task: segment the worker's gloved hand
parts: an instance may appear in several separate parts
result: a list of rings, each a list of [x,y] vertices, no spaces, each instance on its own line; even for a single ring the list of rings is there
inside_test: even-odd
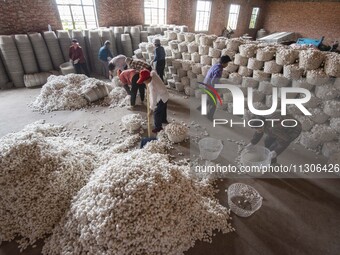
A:
[[[277,157],[277,153],[274,151],[270,151],[270,154],[269,154],[272,160],[273,159]]]
[[[77,64],[79,61],[79,59],[75,59],[77,60],[74,60],[74,64]]]

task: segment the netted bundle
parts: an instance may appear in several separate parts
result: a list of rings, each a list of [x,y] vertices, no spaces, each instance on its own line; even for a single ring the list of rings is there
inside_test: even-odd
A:
[[[195,40],[195,34],[193,33],[185,33],[185,41],[189,43],[192,42],[196,41]]]
[[[301,123],[302,132],[303,131],[310,131],[313,127],[315,124],[311,119],[309,116],[300,115],[296,115],[293,117]]]
[[[253,78],[259,81],[269,81],[271,77],[271,74],[267,73],[263,72],[265,71],[258,70],[254,70],[253,73]]]
[[[164,46],[164,51],[165,49],[166,56],[171,57],[172,55],[172,50],[170,46]]]
[[[212,65],[218,64],[220,62],[220,58],[212,58]]]
[[[212,59],[211,57],[206,55],[202,55],[200,58],[200,63],[203,65],[211,65],[212,63]]]
[[[298,60],[299,56],[299,51],[294,49],[278,48],[276,54],[276,63],[279,65],[289,65],[293,64]]]
[[[297,64],[294,64],[290,65],[285,65],[283,68],[283,73],[284,77],[285,77],[292,80],[298,80],[302,77],[303,73],[303,70],[299,68],[299,65]]]
[[[170,74],[176,74],[177,72],[176,68],[173,66],[169,66],[168,69]]]
[[[183,92],[184,90],[184,85],[180,82],[175,82],[175,87],[178,92]]]
[[[177,60],[173,60],[172,63],[173,67],[176,69],[180,69],[182,66],[182,60],[176,59]]]
[[[194,42],[189,43],[187,46],[189,54],[190,53],[197,53],[198,51],[198,47],[199,47],[198,43]]]
[[[337,53],[330,53],[326,55],[324,67],[325,73],[330,76],[339,77],[340,77],[340,55]]]
[[[168,35],[167,39],[170,40],[177,40],[177,33],[173,31],[168,31],[167,37]]]
[[[219,58],[221,55],[221,50],[210,47],[209,50],[209,51],[208,55],[213,58]]]
[[[273,74],[272,75],[271,80],[271,84],[276,87],[286,87],[290,86],[291,80],[286,78],[286,77],[282,76],[284,75],[279,73],[275,73]]]
[[[210,35],[204,35],[200,37],[200,45],[207,46],[213,46],[213,42],[216,38],[216,36]]]
[[[190,87],[194,89],[197,89],[198,87],[198,79],[196,78],[192,79],[190,79]]]
[[[324,105],[323,111],[328,115],[334,118],[339,118],[340,116],[340,101],[338,100],[329,100],[325,102]]]
[[[222,78],[228,78],[230,73],[229,71],[224,68],[222,71]]]
[[[299,54],[299,67],[305,70],[313,70],[318,69],[321,65],[325,58],[325,54],[318,50],[312,49],[309,49],[305,50],[301,50]]]
[[[197,74],[193,73],[190,69],[188,72],[187,70],[187,75],[189,79],[197,78]]]
[[[186,86],[184,89],[184,93],[188,96],[195,96],[195,89],[189,86]]]
[[[312,92],[311,95],[311,97],[309,101],[305,103],[304,104],[305,107],[310,108],[317,108],[321,105],[322,101],[321,99],[315,96],[314,92]],[[304,98],[305,96],[306,95],[301,95],[300,98]]]
[[[185,34],[183,33],[177,33],[177,40],[181,42],[184,42],[185,40]]]
[[[266,46],[268,47],[260,48],[258,48],[256,54],[256,59],[260,61],[269,61],[273,59],[275,54],[275,48]]]
[[[178,50],[178,43],[180,42],[176,41],[170,41],[169,44],[169,48],[170,46],[171,50]]]
[[[182,59],[182,54],[183,53],[179,52],[179,50],[172,50],[172,58],[177,59]]]
[[[127,130],[132,133],[140,129],[141,128],[143,119],[141,115],[139,114],[130,114],[123,116],[121,122],[122,120],[123,127]]]
[[[254,44],[243,44],[239,46],[239,51],[241,56],[245,57],[250,58],[254,57],[257,50],[257,46]]]
[[[239,38],[235,38],[228,40],[226,44],[227,45],[227,49],[231,51],[238,52],[239,48],[239,47],[243,42],[243,40]]]
[[[304,88],[311,91],[312,90],[314,86],[308,83],[306,79],[304,78],[302,78],[298,80],[293,80],[292,83],[292,87]]]
[[[253,70],[248,68],[245,66],[240,66],[238,70],[238,73],[242,76],[248,77],[252,76]]]
[[[200,63],[200,55],[196,52],[194,53],[192,53],[191,56],[191,60],[196,63]]]
[[[248,58],[243,56],[242,57],[239,53],[235,55],[234,62],[236,65],[243,66],[247,66],[248,62]]]
[[[217,49],[222,50],[226,47],[226,39],[222,37],[218,37],[213,43],[213,48]]]
[[[262,92],[262,93],[266,95],[270,95],[272,94],[272,90],[273,86],[269,81],[262,81],[259,83],[259,87],[258,90]]]
[[[253,89],[252,93],[250,95],[248,92],[248,98],[252,96],[252,102],[263,102],[265,98],[265,94],[264,94],[260,91],[256,89]]]
[[[320,86],[325,84],[329,81],[330,77],[326,74],[322,68],[318,68],[320,69],[312,70],[307,71],[306,78],[307,82],[313,85],[317,85]]]
[[[199,50],[199,54],[202,55],[208,55],[209,53],[209,49],[210,47],[209,46],[199,45],[198,50]]]
[[[229,73],[229,78],[230,82],[237,85],[242,83],[242,76],[239,74],[235,72],[230,74]]]
[[[192,65],[192,72],[195,74],[201,74],[202,72],[202,65],[199,63]]]
[[[175,83],[177,82],[173,79],[168,79],[167,82],[169,87],[174,88],[175,88]]]
[[[198,74],[197,77],[197,82],[203,82],[205,78],[206,77],[202,74]]]
[[[146,49],[148,53],[154,53],[155,49],[155,47],[153,43],[149,43],[146,45]]]
[[[147,48],[148,43],[144,42],[140,42],[142,43],[139,43],[139,49],[143,52],[147,52],[146,46]]]
[[[172,75],[172,79],[176,82],[180,82],[180,78],[178,74],[177,73]]]
[[[182,59],[185,60],[189,60],[190,62],[191,58],[191,54],[186,52],[183,52],[182,55]]]
[[[318,124],[322,124],[328,121],[330,117],[330,116],[326,114],[321,110],[323,109],[315,108],[308,108],[308,109],[312,115],[310,117],[313,122]]]
[[[262,61],[260,61],[255,58],[249,58],[248,61],[247,68],[254,70],[258,70],[262,69],[262,68],[264,64],[264,62]]]
[[[207,66],[203,66],[202,69],[202,75],[206,76],[211,67],[210,65],[205,65]]]
[[[333,84],[329,84],[321,86],[316,86],[315,91],[315,96],[323,100],[331,100],[336,98],[340,95],[340,91],[335,87],[334,88]]]
[[[239,67],[238,65],[232,62],[229,62],[227,66],[227,67],[224,68],[226,71],[230,73],[237,72]]]
[[[187,42],[186,44],[186,42],[182,42],[178,44],[178,48],[179,52],[182,52],[180,53],[184,52],[188,52]]]
[[[340,118],[331,118],[330,123],[330,127],[334,129],[337,133],[340,133]]]
[[[326,157],[331,157],[333,154],[340,153],[340,143],[337,141],[331,141],[323,144],[322,149],[322,155],[324,155]]]
[[[242,87],[248,87],[257,88],[259,86],[259,82],[256,80],[250,77],[243,77],[242,80]]]
[[[186,86],[190,86],[190,78],[188,77],[182,77],[181,80],[182,85]]]
[[[227,49],[222,49],[221,56],[229,56],[232,61],[235,57],[235,56],[237,53],[238,52]]]
[[[264,72],[272,74],[277,73],[281,73],[281,72],[283,68],[283,66],[282,65],[278,65],[273,59],[272,61],[268,61],[264,63]]]
[[[187,76],[187,71],[182,69],[178,69],[177,72],[177,74],[179,75],[179,79],[180,78]]]

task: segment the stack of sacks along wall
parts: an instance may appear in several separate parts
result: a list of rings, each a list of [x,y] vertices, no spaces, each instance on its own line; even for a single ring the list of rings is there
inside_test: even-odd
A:
[[[305,116],[297,109],[290,107],[292,113],[303,125],[304,132],[309,132],[310,137],[315,137],[310,134],[313,125],[320,123],[336,131],[338,135],[331,141],[326,142],[338,142],[337,138],[340,134],[339,128],[336,124],[340,115],[339,111],[340,107],[339,97],[340,93],[340,63],[338,55],[331,53],[326,53],[310,49],[293,49],[283,45],[275,44],[269,44],[247,41],[238,38],[233,39],[229,39],[207,36],[200,34],[195,34],[195,41],[188,42],[188,41],[181,42],[177,41],[177,37],[168,41],[172,51],[180,52],[177,44],[182,43],[181,54],[176,54],[175,58],[178,62],[172,60],[169,72],[177,76],[180,71],[181,75],[190,73],[190,87],[196,88],[195,83],[203,80],[213,62],[215,63],[217,55],[223,56],[227,55],[231,57],[232,61],[223,71],[223,77],[228,79],[231,84],[236,84],[247,87],[252,87],[256,96],[256,100],[262,105],[266,104],[269,108],[271,104],[271,87],[275,85],[279,89],[282,87],[297,87],[304,88],[312,92],[312,99],[304,105],[312,112],[313,116]],[[190,70],[183,70],[182,61],[187,63],[188,55],[185,53],[190,53],[191,57],[192,65]],[[325,142],[321,140],[316,148],[322,149]],[[187,87],[188,80],[181,77],[179,79],[185,81]],[[310,141],[311,147],[315,148],[314,144]],[[330,150],[323,149],[328,152],[323,154],[329,154]],[[183,48],[189,48],[185,52]],[[187,64],[184,69],[188,69]],[[280,102],[277,107],[280,108]]]

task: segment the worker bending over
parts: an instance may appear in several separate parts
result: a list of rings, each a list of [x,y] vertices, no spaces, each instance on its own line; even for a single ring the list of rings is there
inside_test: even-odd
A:
[[[109,63],[113,57],[113,56],[110,50],[110,44],[111,44],[109,40],[106,40],[104,44],[100,49],[98,54],[98,58],[102,64],[103,74],[106,77],[104,78],[109,78],[109,71],[108,67]]]
[[[169,95],[165,85],[155,71],[143,70],[140,73],[140,79],[136,82],[140,84],[144,83],[148,86],[149,100],[150,100],[149,105],[150,109],[154,111],[154,123],[155,127],[152,131],[153,133],[157,133],[163,129],[161,124],[168,124],[167,117],[167,104],[169,97]]]
[[[109,72],[109,79],[112,80],[115,75],[116,75],[118,70],[126,70],[127,68],[126,59],[127,59],[125,55],[117,55],[116,57],[112,58],[109,62],[108,66]]]

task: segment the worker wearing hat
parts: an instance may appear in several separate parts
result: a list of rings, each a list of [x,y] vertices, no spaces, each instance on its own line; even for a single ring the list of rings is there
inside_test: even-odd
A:
[[[108,65],[109,73],[109,78],[110,80],[116,75],[118,70],[126,70],[127,68],[126,59],[128,58],[124,55],[121,54],[116,56],[110,60]]]
[[[154,42],[154,44],[156,48],[154,52],[154,59],[151,61],[151,65],[153,62],[156,62],[156,69],[157,73],[163,82],[165,80],[163,80],[165,65],[165,58],[166,56],[164,48],[162,47],[159,39],[155,39]]]
[[[90,74],[88,70],[85,58],[83,52],[82,48],[79,44],[77,40],[78,39],[72,39],[72,44],[69,49],[69,60],[74,66],[75,70],[77,74],[81,74],[81,71],[82,69],[86,76],[90,77]]]
[[[157,133],[163,129],[161,124],[167,124],[167,104],[169,97],[169,95],[165,85],[155,71],[143,70],[140,72],[140,76],[137,82],[139,84],[145,83],[148,87],[148,91],[150,100],[149,105],[150,109],[154,111],[154,123],[155,127],[152,131],[153,133]]]
[[[139,91],[140,97],[142,102],[144,101],[145,93],[145,86],[142,81],[140,84],[138,81],[140,77],[140,76],[139,72],[133,69],[128,69],[123,71],[118,69],[117,74],[118,76],[123,85],[124,88],[131,97],[130,100],[130,109],[133,110],[135,106],[136,101],[137,91]],[[131,90],[130,88],[129,86],[131,86]]]
[[[113,57],[113,56],[110,50],[110,44],[111,44],[109,40],[106,40],[104,44],[100,49],[98,54],[98,58],[100,61],[102,65],[103,71],[103,75],[107,78],[109,78],[109,67],[108,69],[109,62]]]

